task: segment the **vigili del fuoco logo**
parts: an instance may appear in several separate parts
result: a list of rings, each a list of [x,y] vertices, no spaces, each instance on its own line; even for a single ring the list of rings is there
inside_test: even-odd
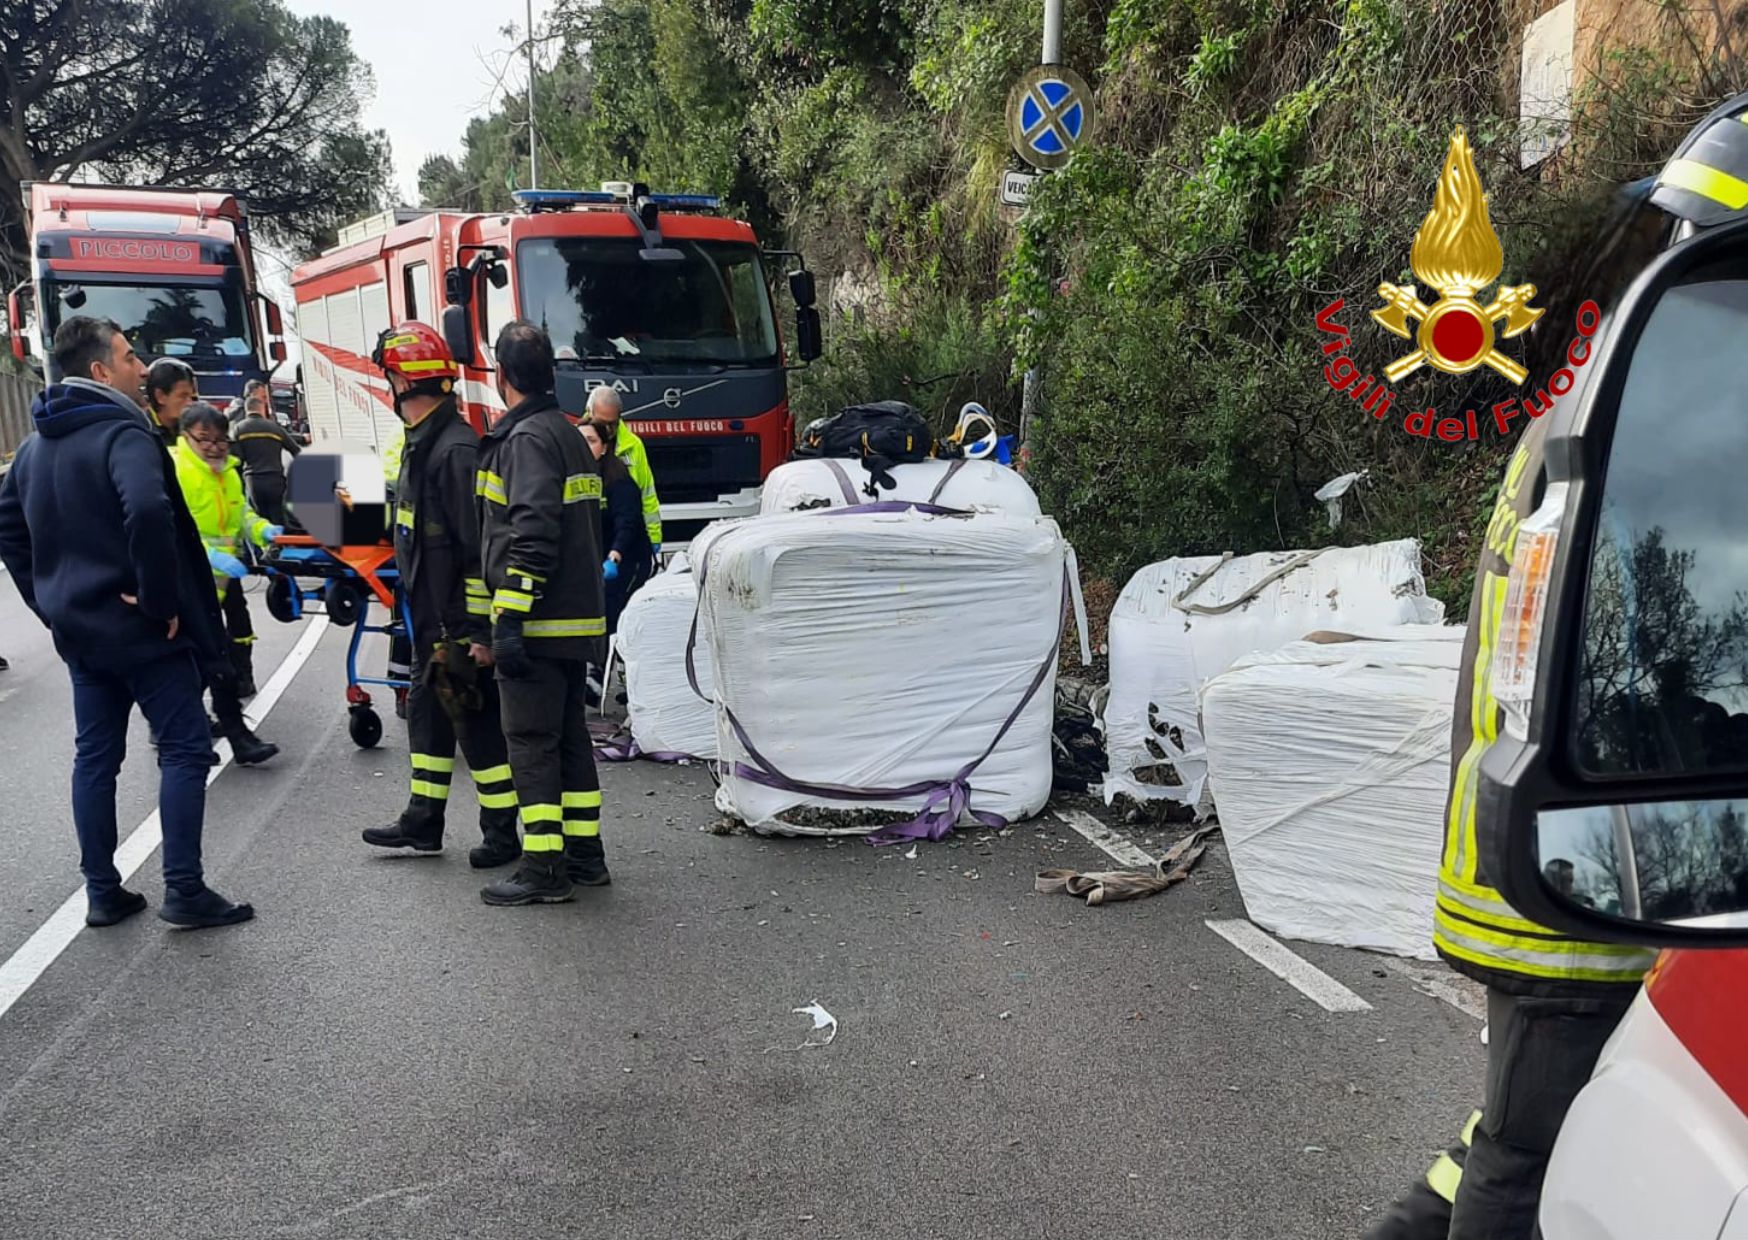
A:
[[[1451,139],[1432,205],[1413,241],[1409,260],[1415,276],[1439,295],[1428,305],[1413,285],[1381,284],[1377,291],[1385,304],[1370,311],[1373,321],[1416,346],[1384,367],[1384,380],[1362,372],[1347,354],[1352,339],[1348,327],[1337,319],[1346,302],[1339,298],[1315,315],[1318,329],[1329,336],[1321,351],[1332,358],[1323,370],[1327,382],[1379,420],[1390,414],[1397,395],[1390,386],[1424,367],[1459,376],[1486,365],[1513,384],[1524,385],[1529,372],[1500,345],[1526,331],[1545,311],[1533,305],[1535,285],[1500,285],[1488,301],[1481,296],[1501,278],[1504,252],[1488,216],[1486,199],[1463,128],[1457,127]],[[1590,359],[1590,341],[1601,321],[1600,307],[1588,300],[1579,307],[1567,363],[1530,394],[1496,403],[1489,412],[1500,434],[1509,433],[1513,418],[1541,416],[1575,384],[1575,371]],[[1451,442],[1480,439],[1480,424],[1475,410],[1443,418],[1433,406],[1405,414],[1402,428],[1414,436]]]

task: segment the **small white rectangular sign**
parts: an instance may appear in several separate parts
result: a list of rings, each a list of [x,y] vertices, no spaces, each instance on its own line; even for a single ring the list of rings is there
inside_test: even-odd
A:
[[[1033,185],[1038,178],[1038,174],[1011,170],[1005,173],[1001,189],[1001,201],[1004,205],[1018,207],[1023,206]]]

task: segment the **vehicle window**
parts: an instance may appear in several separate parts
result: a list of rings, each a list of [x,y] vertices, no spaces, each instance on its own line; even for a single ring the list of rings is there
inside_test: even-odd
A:
[[[429,309],[429,268],[426,262],[418,262],[407,266],[403,272],[403,291],[407,318],[430,324],[425,314]]]
[[[665,244],[685,255],[680,261],[654,262],[641,258],[638,243],[629,239],[543,238],[524,242],[517,250],[525,313],[549,332],[559,359],[611,361],[632,357],[655,363],[773,364],[778,348],[759,250],[744,243],[665,240]]]
[[[63,320],[76,314],[112,319],[121,327],[138,352],[146,356],[245,358],[252,353],[248,320],[240,290],[232,287],[211,287],[45,282],[46,328],[50,338]]]
[[[1748,352],[1741,343],[1748,331],[1748,265],[1733,262],[1728,269],[1711,268],[1662,296],[1634,352],[1608,462],[1586,600],[1584,661],[1579,679],[1575,741],[1579,765],[1596,774],[1654,774],[1748,768],[1748,492],[1741,481],[1748,464]]]
[[[501,329],[516,317],[513,292],[508,285],[501,289],[492,284],[490,280],[482,277],[485,292],[484,315],[482,326],[488,356],[492,356],[491,350]]]

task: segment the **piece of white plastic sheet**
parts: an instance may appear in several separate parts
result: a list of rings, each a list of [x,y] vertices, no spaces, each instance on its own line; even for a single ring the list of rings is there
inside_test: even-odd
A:
[[[845,810],[919,811],[929,798],[924,792],[871,802],[762,785],[737,773],[737,764],[759,764],[728,722],[730,710],[767,764],[792,781],[876,790],[948,781],[989,747],[1043,669],[1042,681],[994,749],[969,777],[969,809],[1016,819],[1036,814],[1047,801],[1052,783],[1051,740],[1056,654],[1061,622],[1065,543],[1053,520],[1000,514],[929,516],[913,510],[763,516],[707,531],[692,548],[701,580],[700,631],[713,656],[721,779],[717,807],[755,828],[799,834],[866,833],[872,825],[793,825],[776,818],[800,805]]]
[[[1464,629],[1416,625],[1366,630],[1363,640],[1291,643],[1275,651],[1246,656],[1207,683],[1201,696],[1210,778],[1217,791],[1221,826],[1246,910],[1253,922],[1283,937],[1386,952],[1426,960],[1436,959],[1431,934],[1449,780],[1451,728]]]
[[[1123,589],[1109,623],[1111,693],[1103,716],[1110,769],[1103,787],[1107,804],[1120,792],[1141,800],[1169,799],[1210,811],[1205,749],[1198,717],[1197,696],[1203,684],[1247,654],[1276,649],[1319,629],[1351,630],[1409,624],[1436,624],[1443,620],[1443,605],[1426,595],[1417,541],[1405,540],[1366,546],[1233,557],[1207,556],[1167,560],[1141,569]]]
[[[714,708],[706,698],[713,694],[714,679],[709,647],[699,642],[695,657],[699,685],[706,697],[694,693],[686,675],[686,649],[696,607],[696,579],[683,560],[653,578],[634,594],[621,616],[617,636],[618,649],[624,661],[628,716],[634,742],[643,753],[685,755],[708,760],[716,758],[716,725]]]
[[[806,458],[785,463],[768,475],[761,493],[761,514],[793,512],[810,508],[851,506],[832,467],[837,466],[848,480],[856,504],[895,500],[916,503],[933,502],[941,506],[1030,517],[1041,515],[1039,500],[1026,481],[1012,469],[990,460],[934,460],[896,465],[889,472],[897,486],[891,490],[878,489],[872,498],[864,490],[871,477],[859,460]]]

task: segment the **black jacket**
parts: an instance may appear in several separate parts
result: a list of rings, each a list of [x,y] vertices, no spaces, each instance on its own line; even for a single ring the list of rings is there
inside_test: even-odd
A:
[[[102,670],[116,670],[181,649],[194,648],[208,671],[223,665],[226,649],[218,598],[201,540],[175,479],[173,465],[147,415],[118,394],[106,395],[87,385],[55,384],[37,396],[32,411],[37,433],[25,439],[0,490],[0,553],[26,604],[51,629],[58,652]],[[166,626],[173,616],[181,621],[176,641],[167,640]]]
[[[641,492],[637,484],[625,475],[615,482],[604,483],[605,499],[602,515],[604,552],[618,551],[625,566],[636,565],[654,557],[643,512]]]
[[[550,393],[527,398],[512,409],[481,439],[476,491],[480,502],[484,574],[494,614],[522,614],[530,652],[544,657],[599,660],[606,628],[599,523],[601,484],[598,463]]]
[[[407,434],[396,491],[394,534],[395,553],[419,645],[428,645],[443,636],[456,641],[490,642],[489,605],[481,570],[480,528],[474,500],[479,444],[477,435],[461,417],[450,398]]]
[[[278,422],[268,418],[252,415],[237,421],[231,428],[232,454],[238,456],[245,478],[275,477],[283,481],[286,475],[283,453],[288,452],[295,458],[303,449]]]

